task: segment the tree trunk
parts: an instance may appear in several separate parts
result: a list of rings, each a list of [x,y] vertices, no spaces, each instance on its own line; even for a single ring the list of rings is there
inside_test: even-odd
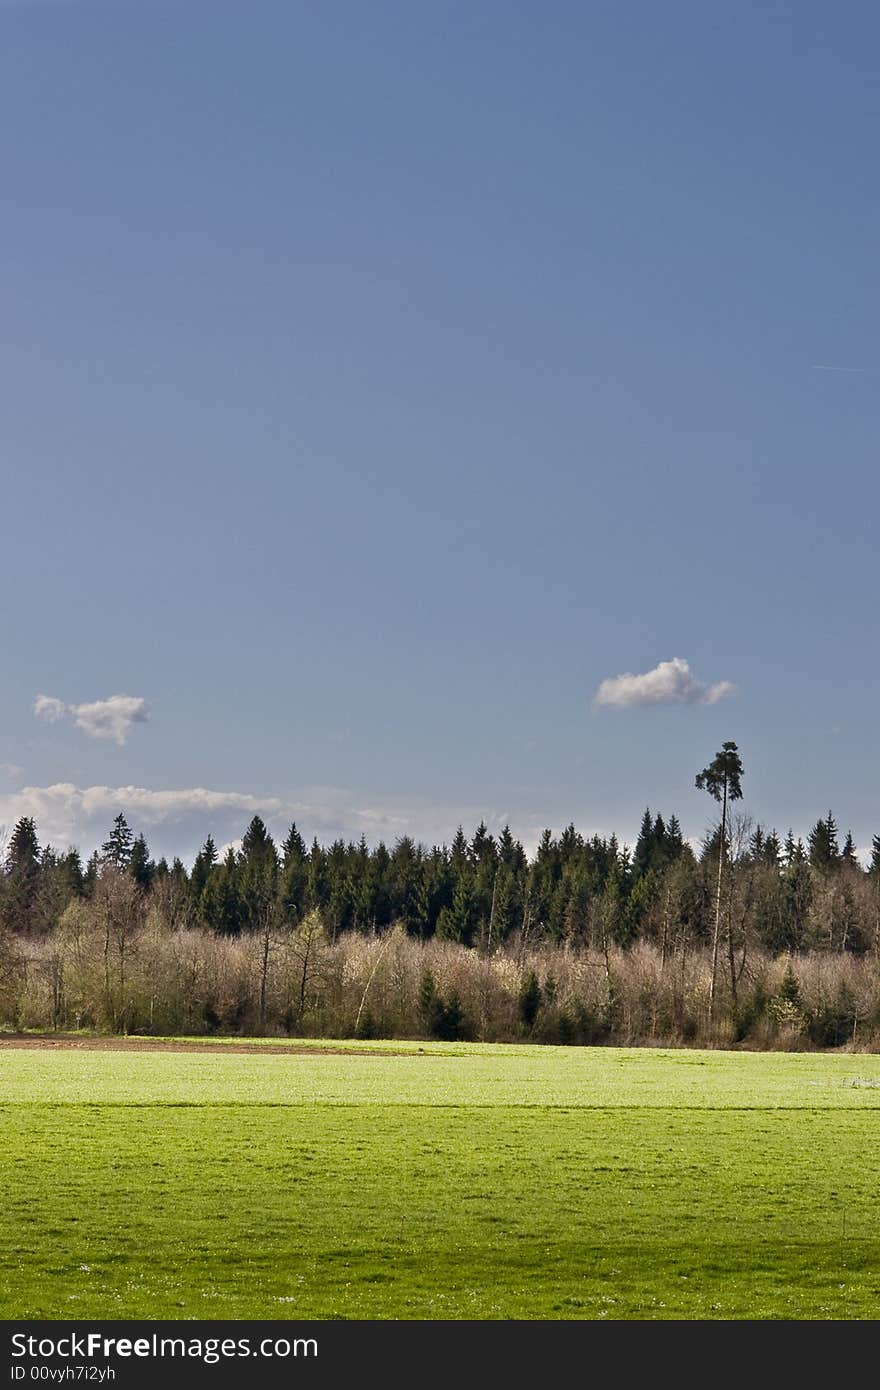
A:
[[[495,911],[497,884],[497,869],[493,881],[493,888],[487,937],[487,954],[491,953],[492,939],[492,931]]]
[[[115,1032],[115,1016],[112,1003],[112,992],[110,978],[110,926],[108,922],[105,928],[103,957],[104,963],[104,976],[105,1006],[111,1026],[111,1030]]]
[[[266,1010],[267,983],[270,948],[270,929],[267,923],[264,932],[262,946],[262,954],[260,988],[259,1015],[259,1024],[261,1029],[265,1026]]]
[[[731,893],[728,900],[727,925],[727,942],[732,1001],[734,1013],[736,1013],[738,1003],[737,996],[737,990],[738,980],[733,939],[732,924],[733,906]]]
[[[661,974],[664,974],[667,958],[669,922],[670,896],[670,891],[667,886],[665,896],[661,945]]]
[[[713,938],[712,965],[709,996],[708,1017],[709,1025],[713,1024],[720,930],[722,882],[726,828],[727,790],[727,779],[725,775],[723,786],[723,803],[716,896],[716,906]]]
[[[606,988],[607,1007],[609,1028],[613,1026],[614,1005],[615,1001],[610,958],[608,924],[608,904],[603,902],[601,912],[601,940]]]
[[[119,1020],[123,1034],[127,1036],[128,1030],[128,1014],[126,998],[126,986],[125,959],[126,945],[125,928],[123,925],[118,936],[119,970],[120,997],[119,1004]]]

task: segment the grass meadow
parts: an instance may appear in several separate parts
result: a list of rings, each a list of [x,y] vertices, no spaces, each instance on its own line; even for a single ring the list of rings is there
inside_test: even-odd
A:
[[[451,1044],[351,1044],[285,1053],[256,1043],[248,1051],[123,1051],[68,1048],[0,1049],[0,1317],[10,1318],[493,1318],[874,1318],[880,1310],[880,1057],[864,1054],[773,1054]]]

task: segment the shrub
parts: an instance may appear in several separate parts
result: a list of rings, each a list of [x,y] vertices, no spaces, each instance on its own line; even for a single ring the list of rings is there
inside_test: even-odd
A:
[[[519,994],[519,1014],[521,1022],[528,1031],[533,1030],[541,1002],[541,989],[535,971],[530,971],[525,975]]]

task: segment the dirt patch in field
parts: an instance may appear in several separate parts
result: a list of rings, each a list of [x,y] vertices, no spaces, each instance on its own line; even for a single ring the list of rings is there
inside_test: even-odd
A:
[[[421,1049],[415,1052],[391,1049],[347,1048],[343,1045],[329,1047],[317,1047],[294,1043],[286,1044],[233,1042],[221,1043],[207,1039],[190,1041],[117,1037],[91,1037],[77,1038],[39,1034],[15,1035],[0,1035],[0,1049],[75,1050],[169,1052],[208,1052],[220,1054],[277,1055],[336,1055],[376,1057],[425,1055]]]

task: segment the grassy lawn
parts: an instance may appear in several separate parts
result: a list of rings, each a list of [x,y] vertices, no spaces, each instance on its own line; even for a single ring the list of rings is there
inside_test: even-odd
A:
[[[877,1317],[880,1307],[880,1222],[876,1207],[880,1161],[880,1057],[400,1044],[354,1055],[265,1053],[257,1043],[250,1054],[0,1050],[0,1255],[0,1317],[365,1318]]]

